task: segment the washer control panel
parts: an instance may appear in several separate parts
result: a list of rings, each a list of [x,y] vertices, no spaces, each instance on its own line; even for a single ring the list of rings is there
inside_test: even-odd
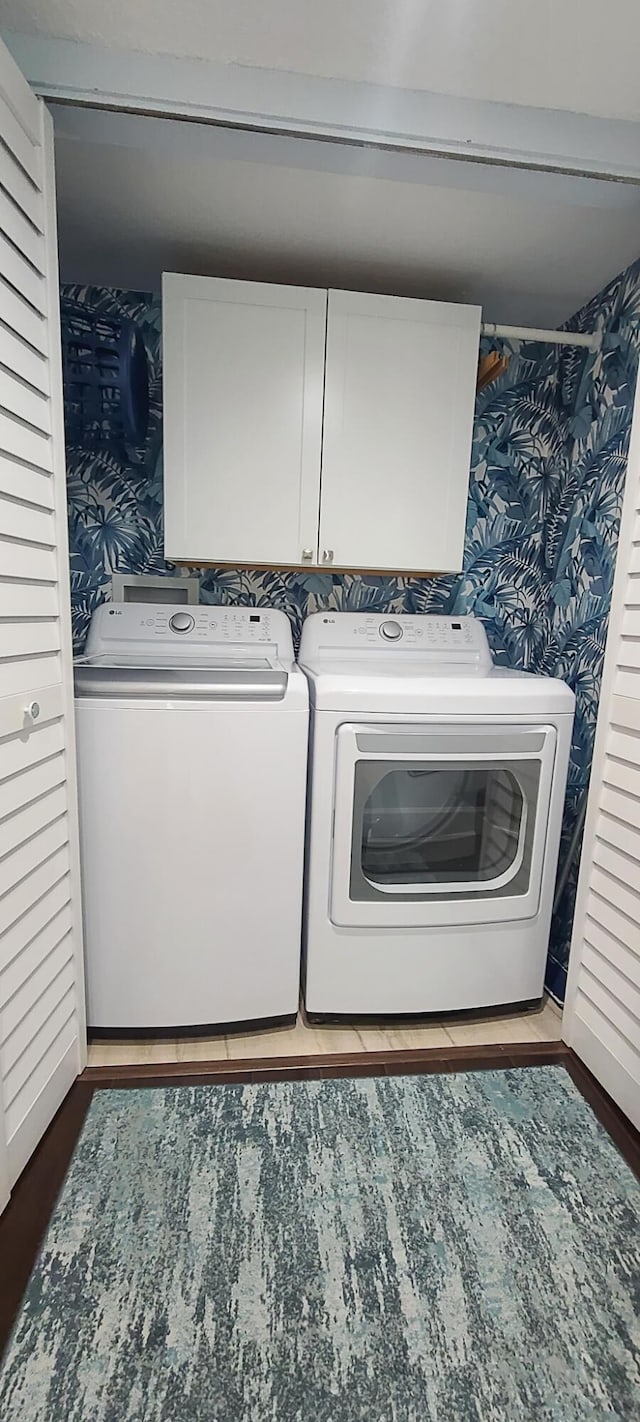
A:
[[[293,660],[293,647],[291,627],[288,617],[280,609],[202,605],[188,607],[172,604],[104,603],[93,614],[85,651],[86,655],[99,655],[149,653],[152,647],[160,645],[164,650],[188,659],[192,647],[219,649],[225,648],[271,648],[281,660]]]
[[[298,661],[313,666],[324,659],[366,656],[370,659],[416,658],[431,665],[466,665],[472,671],[489,671],[493,663],[483,623],[472,616],[449,617],[430,614],[327,613],[314,613],[304,622]]]

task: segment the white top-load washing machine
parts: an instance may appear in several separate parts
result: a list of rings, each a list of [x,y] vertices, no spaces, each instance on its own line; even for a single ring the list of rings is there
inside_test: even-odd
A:
[[[531,1001],[542,995],[574,706],[573,693],[562,681],[494,667],[483,624],[471,617],[317,613],[304,623],[299,660],[309,680],[312,715],[303,973],[306,1007],[312,1017],[430,1013]]]
[[[289,620],[281,611],[246,607],[146,605],[104,603],[93,615],[85,655],[76,662],[75,677],[88,1014],[93,1029],[128,1030],[295,1019],[299,996],[303,851],[308,723],[308,683],[295,665]]]

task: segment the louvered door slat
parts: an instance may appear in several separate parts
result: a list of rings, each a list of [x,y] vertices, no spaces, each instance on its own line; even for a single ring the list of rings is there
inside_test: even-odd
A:
[[[594,863],[601,867],[607,874],[617,879],[624,886],[624,891],[638,895],[640,901],[640,865],[629,854],[608,842],[597,837],[594,847]]]
[[[36,231],[42,234],[44,229],[44,214],[42,194],[9,150],[0,145],[0,184],[15,205],[27,219]]]
[[[1,397],[5,412],[49,437],[50,432],[49,413],[49,403],[48,399],[21,379],[12,378],[5,371],[2,375]]]
[[[625,591],[625,607],[640,607],[640,573],[630,573]]]
[[[36,967],[27,980],[23,980],[7,1002],[4,1014],[4,1032],[7,1048],[19,1055],[22,1049],[22,1044],[27,1045],[33,1035],[34,1018],[31,1014],[34,1007],[56,1006],[62,994],[72,985],[74,973],[72,936],[67,932],[48,953],[39,955]],[[27,1031],[21,1037],[23,1026]]]
[[[77,1022],[73,1007],[73,991],[68,996],[65,1010],[56,1012],[42,1030],[40,1036],[22,1065],[27,1070],[22,1084],[17,1090],[17,1073],[7,1082],[7,1091],[10,1095],[5,1110],[5,1126],[10,1177],[13,1172],[12,1160],[15,1153],[15,1141],[19,1140],[27,1160],[39,1142],[42,1132],[31,1102],[37,1099],[42,1118],[51,1120],[60,1103],[58,1083],[62,1080],[73,1080],[76,1074],[77,1050]]]
[[[40,656],[26,656],[22,658],[10,658],[0,662],[0,698],[10,697],[23,690],[29,701],[38,699],[35,694],[41,687],[46,689],[59,685],[62,675],[62,666],[60,657],[55,653],[48,653]]]
[[[620,880],[602,868],[594,854],[592,865],[591,883],[594,893],[613,907],[633,921],[640,915],[640,902],[637,895]]]
[[[61,643],[59,622],[54,618],[44,619],[32,618],[14,619],[0,619],[0,659],[9,659],[29,654],[41,654],[59,651]]]
[[[46,290],[43,276],[14,245],[0,229],[0,275],[11,286],[36,310],[43,315],[46,309]]]
[[[615,1098],[632,1121],[637,1111],[637,1049],[602,1010],[580,989],[577,996],[571,1044],[578,1055],[583,1058],[598,1080],[615,1084]]]
[[[7,818],[0,821],[0,860],[4,859],[50,823],[66,813],[66,802],[64,786],[58,785],[20,808]]]
[[[42,992],[36,995],[35,984],[33,977],[34,995],[29,1003],[16,1003],[15,995],[11,1000],[3,1017],[3,1046],[0,1055],[0,1067],[4,1077],[11,1082],[13,1073],[32,1046],[37,1050],[42,1029],[56,1013],[64,1021],[70,994],[73,990],[74,978],[73,958],[68,956],[62,967],[48,982]],[[13,1083],[18,1088],[22,1084],[18,1075],[13,1075]],[[21,1014],[16,1022],[15,1017],[18,1010]],[[10,1101],[12,1095],[9,1089],[8,1096]]]
[[[51,1008],[50,1001],[46,1004],[46,1010],[38,1003],[34,1004],[32,1021],[24,1023],[21,1039],[22,1050],[16,1055],[16,1044],[9,1045],[10,1039],[0,1047],[0,1072],[3,1078],[7,1121],[11,1120],[11,1107],[29,1083],[29,1079],[47,1055],[73,1016],[73,986],[69,988],[58,998],[55,1007]],[[32,1025],[33,1033],[28,1031]]]
[[[15,332],[6,327],[0,326],[0,364],[13,371],[18,376],[46,395],[49,395],[49,368],[45,357]]]
[[[30,90],[4,47],[0,49],[0,1206],[83,1063],[85,1057],[70,626],[52,131],[50,116]]]
[[[618,970],[620,974],[640,990],[640,945],[629,947],[628,944],[605,929],[593,918],[588,915],[585,921],[585,942],[608,962]]]
[[[597,925],[626,946],[631,953],[635,952],[639,936],[637,923],[612,903],[609,898],[592,890],[587,901],[586,918]],[[592,928],[585,925],[582,932],[592,938]]]
[[[621,696],[635,699],[640,698],[640,668],[631,660],[625,658],[623,662],[619,663],[616,668],[614,684],[616,693]]]
[[[615,760],[621,761],[631,768],[634,772],[638,770],[637,760],[636,760],[638,748],[633,736],[628,730],[614,723],[611,725],[607,749],[608,755]]]
[[[602,812],[598,825],[596,838],[598,843],[604,847],[610,847],[620,852],[628,860],[636,872],[640,866],[640,833],[635,825],[628,821],[622,821]]]
[[[12,832],[11,827],[5,824],[6,818],[59,786],[64,786],[66,775],[65,755],[61,752],[27,769],[13,778],[1,787],[0,795],[3,817],[0,821],[0,838],[6,829],[6,839]]]
[[[32,306],[12,287],[0,278],[0,307],[3,323],[26,344],[45,358],[48,354],[48,328],[46,318]]]
[[[43,861],[49,861],[57,852],[68,844],[68,823],[64,814],[19,845],[0,862],[0,906],[11,889],[16,888],[42,865]]]
[[[0,186],[0,230],[14,243],[17,248],[36,269],[45,272],[46,268],[42,236],[16,204],[12,200],[8,193]]]
[[[30,423],[24,421],[4,405],[0,410],[0,448],[10,456],[16,456],[46,472],[53,472],[53,454],[49,435]]]
[[[4,96],[0,96],[0,131],[3,143],[37,188],[42,189],[42,152],[40,143],[35,141],[25,130],[22,124],[15,115]]]
[[[17,539],[54,548],[56,539],[55,516],[53,510],[39,508],[32,504],[22,502],[16,499],[7,498],[0,494],[0,533],[6,537]]]
[[[58,607],[57,590],[53,584],[14,580],[10,583],[0,582],[0,616],[5,618],[13,616],[28,617],[50,617],[56,615]]]
[[[40,932],[60,910],[71,903],[71,887],[70,876],[66,874],[40,899],[35,902],[21,921],[15,924],[6,932],[0,945],[0,973],[23,953],[25,947]]]
[[[613,729],[627,731],[640,735],[640,703],[637,699],[618,695],[613,695],[611,703],[610,723]],[[634,764],[638,762],[634,751]]]
[[[39,812],[44,827],[52,817],[47,805],[40,805],[40,801],[64,783],[65,764],[63,748],[55,754],[51,754],[32,765],[20,766],[15,774],[0,786],[0,799],[4,817],[0,819],[0,853],[7,855],[37,829],[37,817]],[[27,816],[31,812],[35,818],[26,820],[30,828],[23,834],[16,816]],[[28,742],[36,741],[37,737],[28,734]]]
[[[621,796],[625,796],[635,802],[637,797],[640,797],[640,767],[634,766],[627,756],[617,759],[607,753],[605,757],[602,773],[603,784],[609,787]],[[622,802],[619,800],[623,815],[628,812],[622,806]]]
[[[9,538],[4,538],[0,534],[0,563],[3,577],[19,580],[26,579],[56,584],[57,576],[57,556],[54,548],[23,543],[17,543]]]
[[[8,1010],[10,1004],[18,995],[27,991],[31,978],[56,950],[57,946],[64,940],[73,945],[71,904],[67,903],[64,907],[54,914],[25,946],[17,956],[0,971],[0,990]]]
[[[622,636],[620,640],[619,661],[619,665],[622,670],[630,668],[636,671],[640,666],[640,644],[635,637],[626,636]]]
[[[3,811],[8,802],[6,795],[10,787],[6,783],[10,778],[23,771],[28,767],[57,754],[63,750],[64,740],[62,721],[58,714],[50,722],[42,720],[37,733],[25,735],[23,726],[16,730],[13,735],[5,736],[0,742],[0,782],[4,782],[0,790],[0,801]],[[41,710],[42,717],[46,714]]]
[[[66,845],[43,860],[39,860],[36,867],[17,884],[0,898],[0,935],[13,927],[28,909],[42,897],[69,872],[69,857]]]
[[[640,1127],[640,396],[636,394],[626,485],[583,845],[562,1034],[636,1125]]]
[[[625,603],[621,626],[621,637],[640,638],[640,608],[629,602],[629,594],[625,598]]]
[[[620,788],[613,786],[609,780],[605,780],[602,785],[601,796],[601,807],[604,812],[623,823],[640,830],[640,799],[629,793],[627,787]]]
[[[633,1011],[635,991],[628,983],[621,990],[619,978],[617,986],[610,990],[590,971],[586,959],[583,959],[583,971],[581,981],[581,992],[601,1014],[608,1024],[617,1031],[621,1040],[633,1048],[640,1025],[640,1017]]]
[[[12,458],[0,452],[0,494],[32,504],[37,507],[53,509],[54,505],[54,490],[53,481],[49,473],[29,465],[23,460]]]
[[[586,938],[583,959],[585,970],[617,1002],[623,1001],[628,1016],[637,1019],[640,1026],[640,988],[627,973],[623,973],[609,954],[603,956]]]

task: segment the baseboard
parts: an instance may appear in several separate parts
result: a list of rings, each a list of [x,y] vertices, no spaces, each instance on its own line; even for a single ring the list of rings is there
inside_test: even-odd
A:
[[[640,1132],[606,1091],[572,1049],[569,1049],[564,1063],[572,1079],[606,1131],[612,1139],[632,1170],[640,1179]]]
[[[308,1079],[316,1077],[456,1071],[546,1064],[564,1061],[569,1049],[562,1042],[542,1042],[536,1043],[462,1046],[282,1057],[250,1058],[243,1060],[160,1064],[142,1063],[130,1065],[87,1067],[80,1080],[97,1088],[194,1084],[271,1080]]]

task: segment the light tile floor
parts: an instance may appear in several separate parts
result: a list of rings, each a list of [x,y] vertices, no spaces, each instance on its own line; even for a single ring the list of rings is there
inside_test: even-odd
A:
[[[429,1025],[415,1024],[367,1027],[327,1026],[316,1027],[307,1023],[302,1012],[294,1027],[205,1038],[184,1038],[125,1041],[121,1040],[97,1041],[89,1044],[88,1066],[103,1066],[258,1059],[270,1057],[305,1056],[468,1045],[497,1045],[559,1041],[561,1036],[561,1010],[548,999],[539,1011],[472,1019],[450,1019]]]

